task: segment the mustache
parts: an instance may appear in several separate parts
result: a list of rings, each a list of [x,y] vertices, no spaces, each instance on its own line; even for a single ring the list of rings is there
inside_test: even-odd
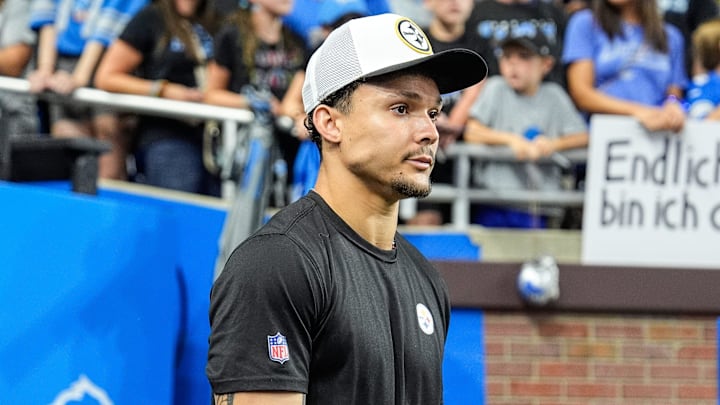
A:
[[[415,150],[408,153],[404,156],[404,159],[411,159],[418,156],[430,156],[434,164],[436,156],[435,157],[436,153],[435,150],[434,152],[431,146],[424,146],[420,148]]]

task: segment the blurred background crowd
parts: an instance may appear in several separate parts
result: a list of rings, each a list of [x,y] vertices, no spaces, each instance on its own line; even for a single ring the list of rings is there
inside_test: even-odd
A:
[[[222,178],[207,159],[212,123],[193,119],[175,119],[74,105],[62,100],[79,88],[90,87],[108,91],[252,110],[256,126],[264,129],[269,180],[262,184],[274,196],[267,204],[278,207],[295,200],[312,186],[320,155],[305,132],[301,90],[308,58],[329,32],[353,17],[390,12],[407,16],[422,26],[435,51],[464,46],[481,54],[489,64],[489,79],[460,93],[444,95],[443,114],[437,123],[441,138],[433,182],[453,183],[453,164],[442,151],[455,141],[509,147],[518,163],[476,162],[474,186],[483,188],[554,190],[564,188],[563,175],[572,170],[576,179],[582,179],[582,167],[570,167],[552,158],[560,151],[587,147],[589,118],[594,114],[631,115],[649,130],[680,131],[688,119],[720,120],[720,18],[715,0],[153,0],[0,0],[0,75],[29,80],[29,94],[0,92],[0,137],[87,137],[107,141],[113,149],[100,157],[99,176],[106,179],[124,180],[193,193],[220,196]],[[472,222],[487,226],[546,227],[544,216],[523,207],[477,205],[473,209]],[[419,203],[417,213],[407,224],[441,225],[450,221],[449,204]],[[58,102],[36,97],[40,93],[56,93]],[[570,187],[583,187],[580,180]]]

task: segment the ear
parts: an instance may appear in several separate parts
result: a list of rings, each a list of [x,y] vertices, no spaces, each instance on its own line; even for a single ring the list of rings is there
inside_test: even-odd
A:
[[[555,58],[552,56],[544,56],[542,59],[543,75],[546,75],[551,72],[555,64]]]
[[[343,121],[342,119],[343,115],[336,109],[323,104],[322,104],[315,108],[313,115],[313,122],[316,129],[320,134],[325,142],[336,144],[340,142],[341,138]]]

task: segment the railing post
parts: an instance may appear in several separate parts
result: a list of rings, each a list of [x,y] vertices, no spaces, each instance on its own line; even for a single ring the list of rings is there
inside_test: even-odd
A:
[[[237,137],[238,131],[238,124],[235,120],[227,119],[222,121],[222,146],[221,155],[226,167],[223,167],[222,170],[226,170],[231,168],[233,164],[235,149],[238,141]],[[236,192],[236,185],[235,180],[231,177],[223,177],[221,191],[221,197],[227,201],[232,201]]]
[[[452,220],[453,226],[459,230],[464,230],[468,228],[470,223],[470,210],[469,191],[471,172],[470,156],[464,148],[457,148],[458,153],[455,158],[455,177],[454,181],[456,188],[457,195],[452,204]]]

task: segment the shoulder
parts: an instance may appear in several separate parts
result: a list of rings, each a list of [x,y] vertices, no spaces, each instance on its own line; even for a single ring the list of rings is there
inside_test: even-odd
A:
[[[683,35],[679,29],[675,25],[668,23],[664,23],[664,28],[666,32],[671,43],[683,43],[684,39]]]
[[[327,221],[314,200],[307,198],[302,198],[278,212],[262,227],[238,246],[229,257],[222,274],[231,273],[225,277],[240,278],[257,278],[256,273],[266,274],[262,279],[271,278],[289,280],[288,282],[301,282],[312,274],[319,275],[327,266],[327,252],[329,248],[326,243],[331,232],[328,228]]]
[[[448,294],[448,289],[444,280],[433,264],[413,245],[399,233],[396,239],[397,243],[397,249],[405,253],[410,259],[410,263],[406,265],[421,274],[423,278],[429,280],[436,295],[438,296],[447,298]]]
[[[155,45],[151,43],[159,34],[164,28],[164,21],[161,12],[154,3],[144,7],[133,16],[125,27],[123,31],[120,35],[120,39],[124,40],[133,46],[140,49],[151,48]]]
[[[281,241],[281,247],[295,247],[309,258],[313,257],[324,256],[326,248],[323,236],[332,233],[331,227],[328,223],[329,220],[317,202],[312,198],[304,197],[280,210],[256,233],[255,237],[270,241]],[[310,259],[314,262],[319,259]],[[277,253],[282,254],[282,250]]]
[[[591,25],[589,24],[594,24],[595,19],[592,11],[588,9],[583,9],[585,10],[580,10],[572,14],[569,19],[569,24],[578,25],[582,26],[586,24]]]
[[[163,21],[162,13],[156,3],[150,3],[145,6],[138,11],[135,15],[132,20],[145,22],[156,21]]]
[[[237,38],[239,37],[239,29],[236,23],[232,20],[228,20],[223,22],[215,35],[215,41],[220,43],[226,41],[230,41],[237,42]]]
[[[541,84],[542,91],[553,97],[558,98],[563,98],[569,97],[565,89],[557,83],[553,82],[546,81]]]
[[[509,88],[508,84],[503,76],[498,74],[499,75],[493,75],[486,79],[485,87],[481,91],[481,95],[487,93],[487,94],[500,92],[508,88]]]

